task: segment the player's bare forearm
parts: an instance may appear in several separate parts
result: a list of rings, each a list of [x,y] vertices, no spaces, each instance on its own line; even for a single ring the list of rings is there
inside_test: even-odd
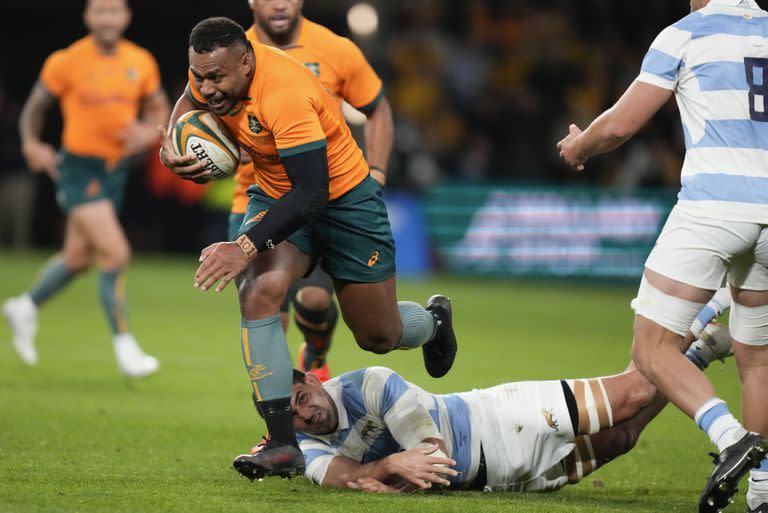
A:
[[[39,141],[41,137],[47,111],[54,103],[55,97],[49,93],[42,83],[38,81],[34,86],[20,113],[18,124],[19,131],[22,144],[32,141]]]
[[[365,127],[365,141],[367,153],[367,160],[374,178],[383,186],[385,182],[388,163],[392,149],[394,134],[394,126],[391,108],[386,98],[383,98],[369,114]]]
[[[153,128],[153,132],[156,127],[164,123],[168,120],[170,113],[170,103],[165,92],[162,88],[146,98],[145,99],[142,106],[142,121]]]
[[[576,156],[585,161],[593,156],[612,151],[622,145],[647,123],[650,119],[671,97],[672,91],[640,81],[635,81],[612,107],[599,116],[574,142],[574,152]]]
[[[331,461],[321,484],[322,486],[347,488],[349,482],[355,482],[360,479],[369,478],[382,482],[386,481],[393,477],[388,468],[388,458],[386,458],[365,464],[360,463],[343,456],[336,456]]]
[[[185,91],[177,100],[171,112],[170,117],[168,120],[167,129],[167,133],[170,134],[176,121],[184,114],[193,110],[199,110],[200,108],[189,97]]]

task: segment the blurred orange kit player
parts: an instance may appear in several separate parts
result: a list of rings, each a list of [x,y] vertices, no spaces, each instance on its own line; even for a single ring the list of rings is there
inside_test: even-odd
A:
[[[122,273],[130,258],[130,247],[117,216],[121,202],[128,169],[127,157],[147,150],[157,142],[156,126],[166,120],[169,110],[168,100],[161,87],[159,70],[154,58],[148,51],[122,38],[132,16],[126,0],[88,0],[83,18],[90,34],[50,55],[44,64],[39,78],[22,110],[19,123],[23,154],[31,171],[45,171],[55,182],[58,202],[68,216],[63,251],[52,259],[44,269],[39,280],[28,292],[4,302],[3,311],[14,333],[14,345],[21,358],[31,366],[37,362],[35,343],[37,312],[40,305],[67,285],[72,278],[95,263],[100,268],[99,295],[111,330],[118,367],[126,376],[139,377],[155,372],[158,361],[142,351],[128,330]],[[64,124],[60,153],[40,139],[46,113],[56,100],[60,103]]]

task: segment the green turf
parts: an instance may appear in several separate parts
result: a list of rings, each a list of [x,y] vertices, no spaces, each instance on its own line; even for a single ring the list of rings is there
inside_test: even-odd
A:
[[[15,512],[274,512],[420,511],[426,513],[481,511],[552,512],[692,512],[711,465],[706,453],[712,449],[706,437],[684,415],[669,407],[644,433],[634,451],[573,486],[549,495],[451,493],[410,496],[365,496],[357,492],[323,490],[300,479],[250,483],[231,470],[231,458],[257,442],[264,429],[250,406],[249,386],[239,350],[239,316],[232,287],[220,294],[199,292],[192,287],[195,257],[175,258],[137,257],[127,276],[131,326],[144,348],[162,361],[159,374],[141,382],[129,382],[117,375],[106,322],[100,313],[95,272],[83,277],[42,309],[38,342],[40,363],[36,369],[23,366],[13,351],[7,326],[0,322],[0,513]],[[437,291],[452,296],[460,350],[455,368],[441,381],[427,378],[418,351],[377,356],[358,350],[345,326],[339,328],[330,360],[335,373],[375,364],[392,367],[408,379],[434,392],[458,391],[515,380],[594,376],[621,371],[628,362],[631,336],[630,286],[582,286],[554,283],[444,279],[399,283],[399,298],[421,301]],[[0,296],[16,294],[29,286],[45,255],[0,253]],[[732,361],[723,366],[716,363],[708,372],[722,396],[737,413],[740,407],[738,378]],[[296,328],[288,333],[293,351],[299,345]],[[744,511],[742,496],[729,511]]]

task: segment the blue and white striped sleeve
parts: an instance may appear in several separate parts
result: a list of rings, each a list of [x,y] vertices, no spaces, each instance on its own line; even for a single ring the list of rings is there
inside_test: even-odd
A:
[[[375,414],[383,420],[392,436],[404,450],[416,448],[425,438],[443,439],[428,410],[420,401],[415,391],[409,387],[408,383],[392,370],[381,367],[372,367],[367,369],[363,383],[363,395],[368,411]]]
[[[680,71],[684,64],[685,54],[691,39],[691,32],[671,26],[663,30],[655,39],[643,60],[640,73],[637,80],[670,90],[675,90]]]
[[[305,477],[317,484],[321,485],[333,458],[339,455],[336,449],[320,440],[306,435],[297,433],[297,439],[305,461]]]

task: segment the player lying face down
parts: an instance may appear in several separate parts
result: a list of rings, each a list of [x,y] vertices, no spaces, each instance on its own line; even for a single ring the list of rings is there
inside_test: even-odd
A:
[[[440,485],[458,489],[484,489],[490,491],[550,491],[575,482],[632,448],[646,425],[663,409],[667,401],[657,393],[656,388],[635,369],[614,376],[577,380],[507,383],[488,389],[449,395],[433,395],[408,382],[389,369],[374,367],[345,374],[322,384],[315,376],[295,371],[292,393],[293,421],[306,462],[306,476],[318,484],[380,492],[412,491]],[[688,358],[701,367],[730,353],[730,337],[726,328],[711,325],[689,351]]]

